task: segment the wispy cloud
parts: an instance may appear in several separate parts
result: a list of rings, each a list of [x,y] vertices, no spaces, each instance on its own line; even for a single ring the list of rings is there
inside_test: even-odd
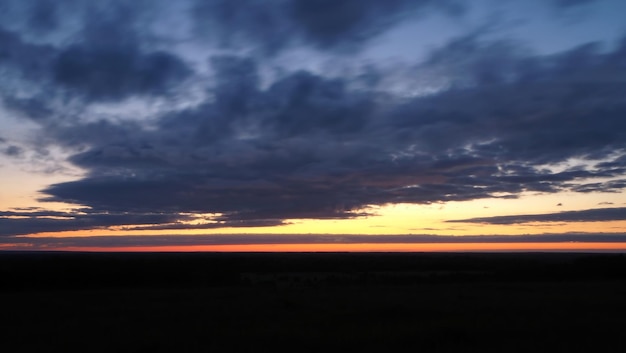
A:
[[[532,214],[503,216],[483,217],[455,220],[449,220],[446,222],[478,223],[495,224],[515,224],[537,222],[595,222],[618,221],[626,221],[626,208],[608,208],[592,209],[576,211],[566,211],[557,213],[537,214]]]
[[[82,248],[109,248],[122,247],[139,248],[148,246],[161,247],[218,245],[259,245],[282,244],[426,244],[465,244],[480,243],[489,244],[583,242],[604,243],[626,243],[626,234],[609,234],[575,233],[573,234],[552,234],[509,236],[465,236],[459,237],[424,235],[397,235],[375,236],[343,235],[319,235],[311,234],[301,235],[293,234],[289,235],[281,234],[253,235],[202,235],[186,236],[182,235],[136,236],[100,236],[78,237],[13,237],[4,239],[3,243],[26,249]]]

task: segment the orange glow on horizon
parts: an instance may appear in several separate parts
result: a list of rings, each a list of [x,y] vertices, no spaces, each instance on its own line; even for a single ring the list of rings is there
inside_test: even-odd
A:
[[[620,252],[626,252],[626,243],[576,242],[547,242],[543,243],[382,243],[336,244],[271,244],[191,245],[169,246],[101,247],[66,247],[37,249],[33,248],[5,247],[0,246],[0,250],[25,250],[99,252],[536,252],[592,252],[597,251]]]

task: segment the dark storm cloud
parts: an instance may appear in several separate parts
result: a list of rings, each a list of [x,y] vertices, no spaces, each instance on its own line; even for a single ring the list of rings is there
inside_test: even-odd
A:
[[[78,94],[84,94],[89,100],[117,100],[134,95],[156,95],[166,93],[168,88],[188,77],[191,71],[183,61],[173,54],[161,50],[147,52],[142,50],[141,31],[135,26],[133,12],[127,13],[128,6],[121,6],[103,15],[100,11],[91,12],[78,42],[60,50],[52,64],[52,75],[55,82],[74,91]]]
[[[9,85],[0,85],[3,100],[9,108],[35,119],[41,118],[53,103],[66,102],[72,98],[79,98],[87,102],[108,102],[121,100],[136,96],[164,96],[192,74],[192,69],[181,58],[170,52],[154,48],[148,26],[138,18],[142,2],[135,4],[114,1],[99,5],[95,4],[79,6],[74,1],[64,1],[59,4],[49,1],[26,2],[31,6],[24,9],[13,3],[13,7],[31,15],[24,28],[11,30],[0,27],[0,72],[4,70],[14,81],[9,81]],[[61,44],[42,43],[38,38],[38,31],[49,31],[54,34],[58,26],[56,11],[67,11],[65,5],[76,12],[67,15],[82,26],[71,36]],[[33,87],[28,90],[34,92],[41,90],[41,94],[28,97],[15,95],[15,87]],[[7,23],[16,22],[8,18]]]
[[[24,98],[19,98],[8,95],[3,97],[3,106],[9,110],[31,119],[42,121],[52,116],[56,112],[48,106],[45,98],[40,97]]]
[[[344,0],[340,1],[324,0],[304,0],[300,1],[292,1],[290,8],[290,14],[301,28],[304,37],[315,45],[322,48],[329,48],[344,44],[360,44],[395,24],[404,16],[409,15],[414,11],[427,7],[437,8],[448,11],[453,14],[458,14],[463,11],[463,7],[459,1],[440,1],[420,0],[416,1],[398,0],[381,1],[377,0]]]
[[[214,39],[221,47],[234,48],[245,46],[257,47],[266,53],[273,53],[290,45],[303,45],[325,50],[337,50],[341,51],[358,49],[364,43],[408,17],[419,15],[425,11],[438,10],[450,15],[459,15],[464,12],[465,7],[461,1],[451,0],[307,0],[273,0],[260,2],[253,0],[195,0],[192,10],[197,31],[203,35]]]
[[[160,51],[149,53],[142,53],[138,50],[137,45],[126,45],[106,47],[91,47],[87,45],[76,45],[63,49],[53,63],[53,80],[65,87],[75,91],[77,95],[84,95],[90,100],[119,100],[136,94],[143,95],[157,95],[167,93],[167,89],[189,75],[190,71],[180,59],[173,55]]]
[[[370,205],[402,202],[422,203],[495,197],[513,198],[523,191],[555,192],[565,190],[580,192],[619,190],[625,186],[620,181],[580,184],[581,180],[624,175],[625,169],[619,162],[600,164],[591,169],[575,166],[557,173],[542,168],[542,164],[562,162],[570,158],[601,158],[626,147],[625,100],[618,92],[625,82],[601,76],[618,68],[612,63],[619,50],[602,55],[581,47],[555,57],[518,59],[488,80],[481,72],[481,60],[496,61],[502,56],[515,57],[509,52],[465,37],[434,53],[426,68],[457,64],[449,56],[444,64],[436,59],[446,51],[464,51],[463,64],[470,66],[452,79],[461,86],[432,96],[409,99],[389,105],[378,92],[349,90],[349,81],[300,71],[284,77],[263,90],[259,86],[255,61],[222,56],[211,61],[218,73],[213,100],[195,108],[164,116],[157,130],[147,131],[131,124],[96,123],[72,126],[56,132],[64,142],[76,138],[91,148],[71,158],[75,164],[92,172],[85,179],[49,186],[46,200],[80,203],[98,210],[133,210],[139,212],[220,212],[224,221],[301,218],[341,218],[367,215],[354,210]],[[531,66],[542,74],[529,74],[528,59],[536,62]],[[591,63],[580,63],[579,55],[588,56]]]
[[[622,221],[626,220],[626,208],[603,208],[601,209],[592,209],[577,211],[568,211],[556,213],[506,216],[484,217],[459,220],[450,220],[446,222],[474,223],[495,224],[516,224],[536,222],[595,222],[618,221]]]
[[[20,78],[31,80],[38,79],[47,75],[48,63],[54,57],[54,49],[51,45],[29,43],[23,40],[20,34],[6,29],[0,25],[0,71],[6,75],[16,76]]]
[[[421,120],[413,118],[417,109],[426,111],[430,118],[427,123],[433,127],[426,138],[439,140],[443,137],[461,140],[473,145],[479,154],[512,161],[524,161],[533,165],[553,162],[575,156],[590,157],[603,157],[608,155],[611,149],[623,147],[625,120],[620,118],[626,106],[626,100],[619,93],[626,83],[621,76],[611,76],[624,68],[621,62],[624,58],[626,48],[623,44],[613,52],[605,55],[598,53],[596,45],[585,45],[552,57],[534,57],[518,58],[509,50],[492,50],[493,44],[486,44],[469,37],[455,42],[450,46],[439,51],[437,57],[445,58],[443,65],[456,67],[460,74],[452,76],[452,84],[466,89],[451,90],[419,104],[411,113],[408,127]],[[489,141],[490,138],[497,140],[486,143],[475,143],[479,140]],[[492,65],[488,63],[503,61],[508,64]],[[437,125],[444,125],[445,129],[437,129]],[[437,59],[432,64],[442,65]],[[458,57],[459,46],[463,56]]]
[[[202,74],[173,51],[174,41],[153,31],[155,25],[144,12],[150,2],[110,2],[79,7],[79,2],[34,2],[25,23],[0,29],[0,69],[12,79],[0,83],[4,109],[31,117],[45,128],[40,144],[60,145],[75,152],[68,160],[86,173],[80,179],[52,185],[43,190],[44,200],[74,203],[87,207],[89,211],[69,214],[63,219],[42,215],[6,215],[0,219],[4,235],[29,233],[44,230],[96,229],[115,225],[148,229],[179,229],[189,213],[213,213],[199,228],[284,224],[289,218],[334,219],[365,217],[374,213],[368,206],[401,203],[422,204],[490,198],[515,198],[525,192],[603,192],[624,190],[626,135],[626,79],[626,40],[608,51],[593,43],[549,56],[535,56],[513,40],[486,40],[482,31],[454,39],[404,71],[372,65],[360,75],[283,70],[271,78],[264,76],[277,58],[264,54],[305,46],[330,56],[362,47],[371,39],[406,19],[442,11],[459,17],[465,9],[459,1],[319,1],[197,0],[185,15],[192,16],[201,40],[217,39],[220,48],[246,49],[251,55],[213,55],[209,60],[210,74]],[[149,123],[129,119],[82,117],[80,109],[138,98],[186,96],[182,85],[187,79],[202,83],[200,102],[175,108],[160,100],[163,112],[151,117]],[[64,41],[35,41],[32,34],[66,28],[59,20],[62,11],[76,11],[77,29]],[[403,95],[393,91],[393,84],[433,88],[428,95]],[[549,166],[558,163],[564,165],[558,172]],[[62,116],[74,114],[74,120],[63,120]],[[577,166],[571,159],[587,161]]]
[[[33,2],[28,14],[27,19],[29,26],[39,32],[49,31],[58,27],[60,19],[56,0],[40,0]]]
[[[72,157],[72,162],[90,171],[90,175],[81,180],[53,185],[46,189],[48,201],[74,202],[102,210],[133,210],[137,212],[219,212],[223,221],[250,221],[298,218],[343,218],[367,216],[368,211],[356,211],[369,205],[393,203],[425,203],[495,197],[516,198],[521,192],[596,191],[619,191],[626,185],[621,181],[583,183],[590,179],[622,176],[626,171],[619,158],[590,167],[574,166],[557,173],[543,167],[547,163],[560,163],[572,158],[607,158],[626,147],[625,98],[619,93],[626,83],[607,74],[619,69],[614,60],[622,49],[602,55],[586,46],[553,57],[521,57],[510,44],[482,43],[470,37],[456,40],[434,54],[421,69],[466,66],[449,77],[455,88],[430,96],[400,100],[373,90],[353,90],[348,79],[327,78],[307,72],[297,72],[283,77],[264,89],[260,88],[256,63],[251,59],[218,56],[211,61],[217,73],[212,100],[197,107],[163,116],[156,130],[144,130],[132,124],[97,122],[57,131],[62,140],[85,144],[91,148]],[[504,56],[510,63],[493,69],[490,77],[485,77],[486,66]],[[464,58],[444,52],[465,52]],[[589,58],[587,62],[580,62],[580,56]]]

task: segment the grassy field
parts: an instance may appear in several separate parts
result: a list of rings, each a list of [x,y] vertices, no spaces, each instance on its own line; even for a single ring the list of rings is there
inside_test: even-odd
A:
[[[623,328],[626,315],[626,259],[621,255],[553,254],[34,254],[2,253],[0,257],[0,270],[3,276],[1,299],[3,304],[0,335],[5,352],[25,352],[76,348],[86,352],[154,351],[159,352],[267,352],[286,349],[299,352],[357,351],[484,352],[573,351],[578,352],[622,352],[626,350]]]

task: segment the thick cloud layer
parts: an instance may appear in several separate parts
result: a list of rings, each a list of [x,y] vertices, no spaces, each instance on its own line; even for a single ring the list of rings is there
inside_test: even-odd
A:
[[[515,77],[511,79],[484,79],[480,65],[465,70],[460,86],[432,96],[402,99],[387,96],[375,90],[351,90],[346,79],[330,79],[302,71],[290,74],[265,89],[258,88],[256,67],[251,59],[215,58],[212,63],[219,74],[212,101],[198,107],[162,117],[156,130],[138,132],[133,125],[99,126],[99,131],[120,130],[110,138],[96,143],[84,141],[91,148],[71,158],[74,163],[91,171],[91,175],[83,180],[55,185],[46,190],[51,200],[82,203],[100,209],[185,212],[220,212],[233,219],[351,217],[361,213],[349,213],[370,205],[403,202],[424,203],[505,196],[514,197],[524,191],[554,192],[564,190],[619,189],[619,181],[584,184],[573,183],[587,179],[618,177],[624,175],[625,167],[619,159],[589,168],[575,167],[559,172],[552,172],[540,166],[575,158],[602,159],[626,148],[626,101],[618,92],[626,88],[626,82],[609,79],[598,81],[596,76],[620,68],[613,65],[623,49],[607,54],[586,53],[594,64],[580,63],[580,52],[590,49],[578,48],[557,58],[522,58],[518,62],[534,61],[536,74],[528,74],[527,68],[492,74]],[[95,126],[70,126],[63,134]],[[424,69],[441,64],[429,61]],[[470,41],[465,46],[478,45]]]
[[[617,192],[625,189],[626,161],[626,40],[606,51],[594,42],[551,56],[535,55],[513,40],[495,39],[477,32],[457,38],[432,50],[426,59],[402,69],[376,65],[332,75],[319,71],[286,68],[268,75],[275,63],[273,55],[296,48],[308,48],[324,55],[345,55],[407,19],[418,20],[432,11],[462,18],[465,7],[458,1],[301,1],[195,0],[185,10],[195,42],[204,39],[213,52],[206,55],[208,67],[192,64],[185,54],[155,29],[154,17],[162,21],[164,11],[146,15],[147,4],[125,5],[114,1],[107,8],[91,7],[68,1],[82,14],[70,41],[33,41],[36,31],[64,29],[57,14],[68,10],[57,3],[37,0],[21,10],[30,14],[29,20],[0,29],[0,68],[11,80],[0,86],[4,109],[38,122],[45,128],[41,142],[73,150],[69,161],[86,172],[82,179],[51,185],[44,190],[44,200],[74,203],[87,208],[79,213],[48,215],[34,213],[0,214],[2,235],[26,234],[46,230],[67,230],[121,226],[149,229],[209,228],[231,226],[280,225],[292,218],[337,219],[367,216],[373,212],[369,206],[402,203],[422,204],[488,198],[515,198],[526,192]],[[146,100],[163,107],[147,119],[89,115],[97,104],[116,105],[134,98]],[[3,143],[0,152],[18,158],[22,148]],[[190,213],[210,214],[203,224],[189,225]],[[395,86],[422,87],[429,94],[396,91]],[[468,222],[516,223],[505,218],[464,220]],[[187,95],[201,98],[176,106]],[[570,8],[579,2],[562,1],[557,4]],[[558,170],[551,167],[559,163],[569,165]],[[215,50],[230,50],[230,54],[215,54]]]

